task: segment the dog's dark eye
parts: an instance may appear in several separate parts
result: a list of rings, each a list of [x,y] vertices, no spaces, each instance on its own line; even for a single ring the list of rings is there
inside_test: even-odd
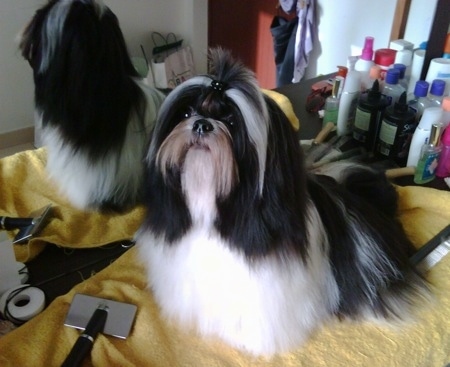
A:
[[[189,107],[182,111],[180,115],[181,119],[187,119],[193,116],[195,113],[193,109]]]
[[[235,124],[233,116],[228,116],[222,120],[229,126],[232,127],[234,127]]]

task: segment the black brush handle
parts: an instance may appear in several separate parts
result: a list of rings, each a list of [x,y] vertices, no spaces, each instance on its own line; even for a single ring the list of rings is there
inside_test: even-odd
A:
[[[71,350],[69,354],[61,366],[62,367],[73,367],[80,366],[83,361],[92,348],[93,344],[98,333],[102,332],[104,327],[106,323],[108,312],[106,307],[100,307],[95,310],[86,327],[84,331],[78,338]]]
[[[423,246],[412,256],[410,258],[410,263],[415,266],[416,266],[432,252],[433,250],[450,237],[450,225],[446,227]]]
[[[0,229],[9,230],[11,230],[19,228],[27,227],[33,224],[33,218],[14,218],[3,216],[1,217],[0,218]]]

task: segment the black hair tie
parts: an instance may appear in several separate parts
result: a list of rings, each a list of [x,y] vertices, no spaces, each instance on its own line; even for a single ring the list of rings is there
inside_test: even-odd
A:
[[[212,80],[211,85],[212,88],[217,91],[223,91],[225,88],[225,83],[222,82],[217,80]]]

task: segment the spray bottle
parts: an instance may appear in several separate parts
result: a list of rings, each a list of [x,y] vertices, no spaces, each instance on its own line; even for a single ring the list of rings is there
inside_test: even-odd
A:
[[[436,176],[444,178],[450,176],[450,125],[446,127],[442,136],[441,143],[442,151],[439,160],[438,166],[436,170]]]
[[[438,166],[439,157],[441,152],[440,141],[440,137],[443,125],[441,123],[437,123],[432,125],[428,143],[424,144],[421,148],[420,154],[414,177],[414,182],[417,184],[423,184],[431,181],[435,178],[436,170]]]
[[[441,123],[443,110],[439,107],[429,107],[425,109],[417,127],[414,132],[410,146],[409,151],[407,162],[407,166],[412,166],[416,167],[419,160],[420,155],[420,151],[423,145],[428,143],[429,137],[430,137],[431,127],[434,123]]]

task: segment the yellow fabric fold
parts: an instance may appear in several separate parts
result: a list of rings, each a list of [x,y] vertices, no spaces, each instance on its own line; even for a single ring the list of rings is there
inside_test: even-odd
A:
[[[49,204],[53,205],[49,223],[25,245],[15,245],[16,260],[23,262],[29,261],[42,251],[46,243],[50,243],[64,247],[83,248],[96,247],[118,241],[131,239],[141,222],[145,211],[141,205],[123,213],[111,212],[106,213],[82,211],[75,208],[60,194],[54,183],[50,181],[45,169],[47,152],[45,148],[18,153],[12,156],[0,159],[0,216],[27,217],[33,212]],[[10,232],[12,238],[16,232]]]
[[[258,367],[363,366],[415,367],[432,366],[440,367],[450,364],[450,254],[428,272],[434,287],[435,300],[417,312],[417,317],[410,323],[393,328],[387,325],[379,325],[366,322],[332,321],[313,334],[306,344],[289,353],[268,358],[254,357],[211,338],[202,338],[190,330],[184,330],[164,320],[150,290],[146,286],[145,270],[137,257],[136,249],[132,248],[104,270],[78,285],[67,294],[58,298],[48,306],[46,310],[14,331],[0,339],[0,367],[37,367],[60,366],[79,334],[77,330],[62,325],[74,293],[81,293],[138,305],[138,311],[131,333],[126,340],[103,335],[99,336],[84,366],[156,366],[160,367],[191,366],[254,366]],[[47,242],[69,247],[90,247],[131,238],[142,220],[145,210],[139,207],[124,213],[89,213],[76,210],[61,197],[45,173],[46,149],[40,149],[22,153],[0,160],[0,215],[27,216],[33,211],[48,204],[54,205],[54,219],[27,245],[15,246],[19,261],[25,261],[35,256]],[[418,187],[398,187],[400,202],[399,212],[402,223],[416,246],[420,247],[450,223],[450,192]]]

